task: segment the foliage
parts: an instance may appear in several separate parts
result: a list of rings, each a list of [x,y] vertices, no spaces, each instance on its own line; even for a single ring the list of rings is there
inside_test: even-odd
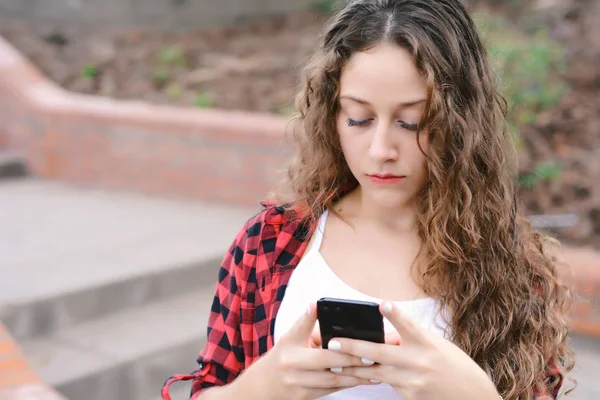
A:
[[[151,78],[154,83],[160,86],[166,85],[170,81],[174,71],[179,68],[186,68],[186,59],[184,54],[177,46],[167,45],[159,50],[156,55],[156,60],[157,64],[151,74]]]
[[[178,99],[182,97],[184,92],[184,88],[179,83],[175,82],[173,82],[166,87],[165,92],[170,98],[174,99]]]
[[[561,170],[561,166],[553,162],[544,162],[537,165],[533,172],[524,173],[520,174],[519,179],[519,185],[527,189],[531,190],[535,188],[539,182],[544,181],[552,182],[556,180],[560,176]]]
[[[80,73],[81,76],[86,79],[95,79],[99,74],[99,69],[96,65],[92,64],[86,64],[81,68]]]
[[[296,111],[292,104],[284,103],[282,103],[275,106],[273,111],[279,115],[286,117],[291,117],[295,112]]]
[[[178,47],[174,45],[167,45],[158,50],[156,57],[156,62],[157,64],[152,72],[152,79],[154,83],[160,87],[164,87],[164,93],[172,99],[179,99],[184,95],[185,89],[180,83],[172,81],[172,79],[177,70],[187,67],[187,61],[184,52]],[[197,98],[195,103],[198,103]]]
[[[313,0],[311,4],[311,8],[313,12],[317,13],[330,14],[336,13],[342,9],[344,5],[340,1],[332,0]]]
[[[499,80],[500,88],[508,103],[508,121],[512,137],[518,147],[522,146],[522,132],[524,127],[535,124],[538,114],[551,108],[569,91],[568,85],[560,76],[567,66],[564,48],[550,38],[547,28],[538,26],[533,29],[524,30],[510,24],[506,17],[476,14],[475,19],[486,44],[491,62]],[[554,181],[560,175],[560,166],[552,162],[542,162],[533,171],[521,174],[519,180],[520,186],[533,190],[540,181]]]
[[[208,108],[213,107],[214,103],[214,102],[211,95],[208,92],[201,90],[197,92],[194,103],[196,107],[203,108]]]
[[[563,48],[549,37],[548,30],[542,27],[527,34],[510,25],[505,17],[494,17],[478,14],[476,20],[486,44],[490,58],[500,82],[500,87],[509,104],[509,113],[508,118],[516,143],[520,144],[520,131],[523,126],[532,124],[536,121],[538,113],[547,110],[556,104],[568,90],[567,83],[560,78],[560,74],[566,69],[566,58]]]
[[[528,6],[531,1],[529,0],[464,0],[463,2],[468,4],[470,3],[474,4],[476,3],[480,5],[482,4],[494,7],[506,7],[511,10],[519,10],[524,8]]]
[[[152,73],[152,79],[156,84],[163,85],[167,83],[170,79],[171,77],[171,73],[169,69],[165,68],[157,67]]]
[[[162,48],[158,51],[157,58],[158,62],[164,66],[173,67],[186,67],[186,59],[184,53],[179,48],[175,46],[170,45]]]

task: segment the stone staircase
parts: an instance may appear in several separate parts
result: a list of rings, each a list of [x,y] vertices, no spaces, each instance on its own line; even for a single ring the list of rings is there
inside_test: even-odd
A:
[[[179,200],[154,199],[137,195],[107,192],[30,179],[0,180],[0,318],[17,341],[26,357],[43,381],[71,400],[159,400],[162,383],[172,374],[192,372],[197,366],[195,359],[205,340],[206,325],[219,265],[238,229],[257,209],[224,207]],[[189,398],[189,383],[172,387],[173,400]]]

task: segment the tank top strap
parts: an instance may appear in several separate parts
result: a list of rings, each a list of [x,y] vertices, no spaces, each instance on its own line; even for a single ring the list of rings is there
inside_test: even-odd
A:
[[[326,222],[328,214],[328,210],[326,209],[320,217],[315,231],[314,234],[315,235],[311,249],[320,250],[325,230]]]

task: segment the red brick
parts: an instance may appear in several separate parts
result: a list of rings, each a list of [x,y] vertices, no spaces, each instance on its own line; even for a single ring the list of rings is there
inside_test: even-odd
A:
[[[571,307],[570,312],[570,316],[579,319],[587,320],[587,319],[591,314],[593,312],[593,308],[592,304],[589,300],[585,301],[581,301],[574,302]]]
[[[600,323],[596,322],[590,322],[583,320],[572,320],[571,323],[572,330],[579,333],[590,336],[600,337]]]
[[[6,339],[2,340],[0,336],[0,355],[4,355],[11,354],[15,352],[16,352],[17,348],[14,342],[14,341]]]
[[[23,357],[15,354],[12,358],[4,359],[0,359],[0,375],[8,372],[20,370],[25,370],[30,367],[27,362]]]
[[[111,103],[117,111],[123,104],[119,102],[107,102],[97,111],[89,112],[81,97],[67,99],[56,95],[58,105],[46,111],[34,113],[27,107],[23,107],[13,123],[16,136],[27,136],[26,149],[34,173],[40,176],[70,181],[104,185],[165,195],[174,190],[200,199],[226,201],[228,195],[235,197],[231,199],[233,203],[256,201],[257,193],[263,194],[270,181],[276,158],[270,155],[272,149],[282,146],[285,123],[279,118],[266,115],[212,111],[191,112],[162,107],[138,109],[134,107],[131,115],[116,113],[114,119],[106,105]],[[190,187],[198,180],[207,177],[219,183],[209,188],[202,184],[195,188]],[[47,124],[52,128],[37,134],[22,134],[25,130],[34,131]],[[239,182],[258,186],[258,190],[239,190]],[[35,120],[34,124],[19,125],[20,120],[30,121]],[[164,121],[157,118],[162,112]],[[133,137],[126,137],[130,129]],[[242,199],[245,192],[250,197]]]
[[[65,168],[68,162],[68,155],[62,154],[55,150],[53,151],[47,151],[43,156],[43,162],[42,166],[43,170],[39,172],[41,172],[42,176],[49,178],[62,178],[65,172]]]
[[[10,336],[5,327],[0,322],[0,391],[26,384],[40,382],[39,378],[31,368],[30,365],[20,351],[15,341]]]
[[[23,385],[31,383],[35,383],[40,381],[39,375],[30,370],[26,370],[24,371],[17,371],[9,372],[3,371],[0,375],[0,389],[4,389]]]

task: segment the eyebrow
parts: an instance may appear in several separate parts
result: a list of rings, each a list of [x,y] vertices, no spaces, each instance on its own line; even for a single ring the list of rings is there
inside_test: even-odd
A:
[[[419,99],[421,100],[417,100],[405,102],[401,102],[397,104],[397,106],[406,107],[406,108],[415,106],[424,102],[428,99]],[[365,100],[352,96],[348,95],[347,95],[340,96],[340,99],[346,99],[351,100],[360,104],[366,105],[370,105],[370,103]]]

